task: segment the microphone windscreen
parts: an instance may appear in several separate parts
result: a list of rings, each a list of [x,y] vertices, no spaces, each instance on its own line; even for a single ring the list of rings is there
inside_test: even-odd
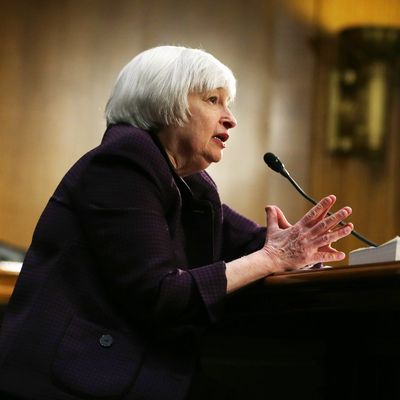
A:
[[[277,156],[276,156],[272,153],[269,152],[264,155],[264,161],[270,168],[279,173],[281,173],[284,171],[284,167],[282,163]]]

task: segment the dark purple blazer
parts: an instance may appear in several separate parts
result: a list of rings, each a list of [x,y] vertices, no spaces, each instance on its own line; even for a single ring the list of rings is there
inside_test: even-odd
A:
[[[114,125],[108,129],[101,144],[81,158],[63,178],[40,218],[0,331],[0,390],[30,399],[45,400],[99,399],[121,399],[177,400],[185,398],[196,363],[199,340],[205,328],[220,318],[226,290],[225,262],[260,248],[265,240],[265,229],[246,219],[221,203],[215,185],[207,173],[202,172],[183,179],[176,175],[157,139],[147,132],[125,125]]]

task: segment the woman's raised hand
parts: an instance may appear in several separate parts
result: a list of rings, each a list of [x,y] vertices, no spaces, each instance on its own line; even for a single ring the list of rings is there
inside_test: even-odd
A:
[[[333,194],[324,198],[301,218],[296,224],[292,225],[288,222],[280,209],[275,206],[266,206],[267,222],[267,235],[265,244],[263,250],[269,258],[273,260],[275,272],[281,272],[295,269],[303,267],[307,265],[322,262],[330,262],[339,261],[345,258],[345,254],[331,247],[332,243],[350,234],[353,228],[353,223],[348,223],[343,226],[339,225],[341,221],[347,218],[352,212],[351,207],[345,207],[329,216],[327,214],[337,199]]]
[[[250,283],[263,278],[273,273],[294,270],[312,264],[323,262],[332,262],[342,260],[346,254],[331,247],[332,243],[350,234],[354,225],[348,222],[345,226],[338,225],[352,213],[351,207],[345,207],[329,216],[328,213],[337,199],[333,194],[323,199],[300,219],[296,224],[292,225],[288,222],[280,209],[275,206],[266,206],[267,222],[267,236],[263,248],[240,258],[226,263],[227,293],[230,293]]]

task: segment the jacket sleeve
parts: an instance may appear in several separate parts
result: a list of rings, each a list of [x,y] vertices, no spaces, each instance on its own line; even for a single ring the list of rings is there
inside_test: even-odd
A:
[[[225,261],[229,261],[238,258],[262,248],[266,239],[266,228],[261,226],[239,214],[228,206],[224,204],[223,207],[223,236],[222,251]]]
[[[168,222],[169,214],[175,213],[180,200],[179,193],[174,185],[173,178],[165,174],[161,182],[162,171],[153,172],[160,165],[146,165],[128,156],[117,154],[100,154],[93,158],[86,168],[74,192],[75,205],[92,253],[98,262],[99,278],[103,283],[112,301],[132,319],[150,325],[169,325],[213,321],[217,319],[219,314],[219,306],[226,293],[225,265],[222,261],[188,271],[188,266],[179,264],[173,237]]]

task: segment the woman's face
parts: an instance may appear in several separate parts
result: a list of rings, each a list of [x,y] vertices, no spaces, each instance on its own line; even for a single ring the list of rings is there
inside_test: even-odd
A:
[[[236,121],[228,106],[229,99],[226,89],[221,88],[203,93],[195,93],[189,94],[188,100],[190,113],[189,120],[182,126],[174,127],[170,126],[162,129],[158,133],[160,140],[164,146],[179,176],[186,176],[200,171],[206,168],[213,162],[218,162],[222,157],[222,151],[226,146],[226,142],[229,138],[229,130],[237,125]]]

